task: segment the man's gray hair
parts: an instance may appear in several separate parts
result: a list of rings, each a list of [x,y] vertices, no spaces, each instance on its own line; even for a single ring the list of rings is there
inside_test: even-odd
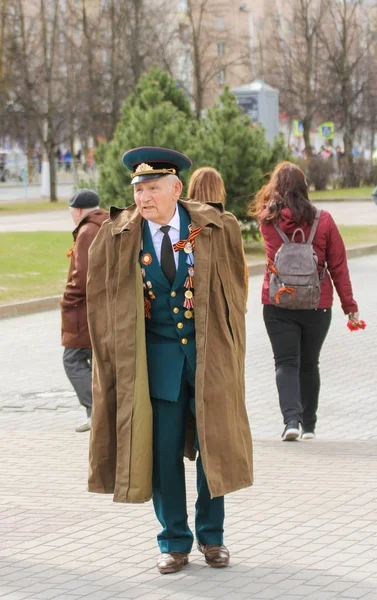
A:
[[[171,189],[172,189],[174,184],[178,181],[180,181],[176,174],[169,174],[167,177],[167,178],[171,184]]]

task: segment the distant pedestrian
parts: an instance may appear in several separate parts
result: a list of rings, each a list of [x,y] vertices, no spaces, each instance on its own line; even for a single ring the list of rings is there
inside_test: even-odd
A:
[[[274,266],[275,256],[282,244],[281,231],[292,241],[292,234],[299,228],[293,242],[301,242],[303,237],[308,240],[313,224],[318,217],[317,211],[308,198],[308,186],[303,171],[290,162],[283,162],[276,166],[269,182],[258,192],[248,214],[258,217],[265,245],[268,264],[263,281],[262,298],[264,320],[274,354],[278,393],[285,426],[282,437],[283,441],[297,440],[302,432],[302,439],[314,439],[320,386],[319,363],[320,352],[330,326],[333,297],[333,282],[341,301],[343,311],[354,322],[359,321],[358,308],[353,296],[343,240],[333,219],[327,211],[321,210],[313,241],[313,249],[318,258],[318,273],[320,277],[320,297],[316,308],[306,309],[282,308],[288,297],[298,294],[297,290],[283,283],[275,302],[271,301],[270,290],[271,273],[279,275]],[[296,264],[298,273],[302,265]]]
[[[220,173],[215,169],[211,167],[203,167],[194,171],[190,179],[188,191],[188,197],[194,200],[207,203],[221,203],[225,206],[226,197],[226,193],[223,179]]]
[[[76,428],[77,432],[90,430],[91,421],[92,401],[92,353],[87,321],[86,292],[86,284],[88,265],[88,251],[102,224],[108,217],[108,212],[99,208],[100,201],[98,195],[93,191],[86,189],[79,189],[68,203],[75,226],[73,233],[74,246],[68,255],[71,259],[66,287],[61,303],[62,319],[62,343],[64,347],[63,362],[66,373],[78,397],[79,401],[86,409],[87,419],[85,423]]]
[[[194,171],[190,178],[188,190],[188,197],[193,200],[205,203],[219,203],[225,206],[226,200],[226,191],[224,181],[220,173],[215,168],[209,167],[201,167]],[[244,261],[246,290],[246,301],[248,294],[248,285],[249,277],[246,257],[244,254]]]

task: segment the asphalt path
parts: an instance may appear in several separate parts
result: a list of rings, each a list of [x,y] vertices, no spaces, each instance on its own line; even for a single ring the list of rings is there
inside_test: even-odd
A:
[[[0,206],[3,204],[25,202],[38,200],[42,197],[41,186],[40,184],[31,184],[25,187],[24,185],[8,185],[0,184]],[[57,189],[57,195],[60,200],[67,199],[73,194],[74,186],[74,182],[66,183],[58,184]]]

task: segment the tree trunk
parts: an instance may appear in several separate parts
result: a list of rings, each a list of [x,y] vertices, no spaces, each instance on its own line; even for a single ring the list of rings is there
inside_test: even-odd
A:
[[[56,172],[55,151],[55,144],[50,141],[48,155],[50,174],[50,202],[58,202],[56,187],[57,188]]]
[[[305,150],[306,156],[308,159],[312,157],[312,150],[310,140],[311,120],[307,117],[302,120],[303,128],[303,137],[305,145]]]

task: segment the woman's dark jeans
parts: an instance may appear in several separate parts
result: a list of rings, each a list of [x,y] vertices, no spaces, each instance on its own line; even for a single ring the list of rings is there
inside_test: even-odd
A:
[[[330,326],[331,318],[331,309],[302,310],[292,310],[280,308],[273,305],[264,305],[263,314],[266,327],[271,343],[275,360],[276,380],[279,396],[280,408],[283,415],[285,424],[293,420],[301,421],[305,431],[315,431],[316,418],[320,386],[319,363],[319,355]]]

